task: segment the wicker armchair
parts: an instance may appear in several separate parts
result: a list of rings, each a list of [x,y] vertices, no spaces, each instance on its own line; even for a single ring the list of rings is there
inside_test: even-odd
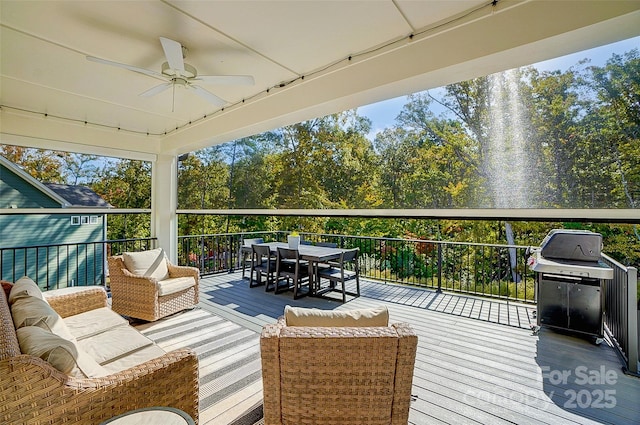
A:
[[[198,370],[198,360],[195,352],[186,349],[173,351],[120,372],[97,378],[77,378],[60,372],[49,363],[39,358],[21,352],[10,310],[4,291],[0,290],[0,401],[0,423],[9,425],[38,424],[95,424],[134,409],[157,406],[168,406],[183,410],[197,421],[199,396]],[[46,298],[61,317],[66,317],[107,306],[107,297],[103,288]]]
[[[149,321],[154,321],[182,310],[194,307],[199,301],[199,271],[196,267],[178,266],[173,265],[165,259],[168,275],[162,281],[152,275],[134,274],[126,266],[122,255],[108,257],[108,261],[110,281],[110,287],[112,295],[112,309],[122,315]],[[192,284],[175,286],[179,278],[189,278]]]
[[[413,374],[417,344],[417,337],[408,324],[394,324],[390,326],[360,327],[325,327],[287,326],[285,317],[281,317],[276,324],[265,326],[261,336],[261,350],[264,396],[264,417],[266,425],[279,424],[389,424],[406,425],[408,421]]]

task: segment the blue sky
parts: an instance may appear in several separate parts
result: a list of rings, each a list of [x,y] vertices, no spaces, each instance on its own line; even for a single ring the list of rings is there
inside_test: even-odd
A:
[[[620,54],[631,50],[635,48],[640,48],[640,36],[615,43],[591,49],[549,60],[531,65],[542,71],[548,71],[559,70],[563,71],[576,64],[581,60],[587,58],[591,60],[590,65],[597,66],[603,66],[613,53]],[[372,130],[368,136],[372,141],[376,133],[393,125],[397,116],[406,102],[406,96],[399,97],[376,103],[359,107],[358,113],[372,120]]]

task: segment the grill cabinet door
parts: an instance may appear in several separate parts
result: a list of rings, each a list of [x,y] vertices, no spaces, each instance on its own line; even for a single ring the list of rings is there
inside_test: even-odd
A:
[[[584,279],[579,283],[569,284],[569,328],[573,330],[590,334],[598,335],[602,335],[602,318],[601,295],[600,281],[595,279]]]
[[[538,325],[567,328],[569,324],[568,305],[568,291],[567,287],[570,283],[563,279],[551,276],[540,274],[538,284],[538,310],[537,314],[538,318]]]

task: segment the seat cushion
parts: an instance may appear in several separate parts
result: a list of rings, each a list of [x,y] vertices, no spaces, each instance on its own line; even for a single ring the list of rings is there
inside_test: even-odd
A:
[[[101,365],[115,360],[139,349],[154,344],[151,340],[141,334],[133,328],[129,326],[119,326],[112,329],[107,330],[101,333],[78,340],[78,346],[87,352],[95,361]]]
[[[48,362],[55,368],[61,372],[80,378],[107,376],[108,372],[98,364],[83,350],[74,343],[50,332],[42,328],[34,326],[25,326],[16,331],[22,353],[34,356],[39,357]]]
[[[364,309],[345,311],[328,311],[316,309],[302,308],[286,306],[284,313],[287,326],[331,327],[379,327],[388,326],[389,320],[389,316],[388,309],[384,306],[368,309]]]
[[[195,286],[195,279],[192,277],[179,277],[175,278],[171,278],[160,281],[157,282],[158,288],[158,295],[163,296],[179,292],[189,288]]]
[[[11,312],[15,328],[18,329],[27,326],[36,326],[47,330],[67,340],[74,340],[74,337],[63,320],[51,306],[42,299],[35,296],[26,296],[22,295],[16,299],[11,306]]]
[[[43,299],[42,292],[38,286],[33,280],[26,276],[24,276],[12,285],[13,286],[10,292],[8,300],[10,305],[18,298],[28,296],[39,297],[37,298]]]
[[[76,339],[80,340],[103,332],[110,329],[120,326],[129,326],[129,322],[106,306],[75,315],[67,317],[63,319],[70,332]]]
[[[133,275],[151,277],[160,280],[168,279],[169,275],[166,257],[163,248],[159,248],[157,249],[139,252],[126,252],[122,255],[125,266]]]
[[[113,361],[105,363],[101,366],[110,374],[119,372],[141,364],[147,361],[161,356],[165,354],[164,350],[155,344],[153,345],[147,346],[129,353],[128,354]]]
[[[342,279],[342,273],[340,268],[330,267],[332,268],[320,269],[319,275],[324,278],[338,280]],[[344,270],[344,276],[345,280],[350,279],[356,276],[356,274],[354,271]]]

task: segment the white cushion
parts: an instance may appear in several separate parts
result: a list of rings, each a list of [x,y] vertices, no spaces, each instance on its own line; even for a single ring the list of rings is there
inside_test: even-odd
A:
[[[157,283],[158,289],[158,295],[163,296],[179,292],[194,286],[195,284],[195,279],[192,277],[179,277],[175,278],[171,278],[160,281]]]
[[[10,306],[18,298],[22,297],[31,296],[43,299],[42,292],[36,283],[31,279],[27,276],[24,276],[15,282],[10,292],[8,300]]]
[[[51,306],[42,299],[34,296],[21,296],[16,298],[11,308],[11,312],[14,323],[16,329],[27,326],[36,326],[47,330],[67,340],[74,340],[73,336],[63,320],[55,311]]]
[[[111,362],[106,363],[101,366],[110,374],[119,372],[141,364],[147,361],[161,356],[165,354],[165,350],[154,344],[140,349],[130,353]]]
[[[77,378],[85,378],[102,377],[110,374],[109,371],[104,368],[100,365],[87,353],[76,345],[77,352],[76,365],[69,374]]]
[[[163,280],[169,277],[168,267],[165,254],[162,248],[139,252],[127,252],[123,253],[123,260],[126,267],[132,274],[140,276],[152,277],[158,280]]]
[[[16,331],[22,353],[38,357],[50,363],[53,367],[62,372],[78,378],[97,377],[109,375],[108,371],[95,362],[88,354],[71,341],[69,341],[44,329],[34,326],[25,326]]]
[[[78,346],[84,350],[98,363],[102,365],[115,360],[139,349],[153,344],[153,342],[130,326],[120,326],[89,337],[78,340]]]
[[[75,358],[77,355],[77,350],[73,342],[64,339],[44,329],[34,326],[28,326],[20,328],[16,332],[20,347],[22,353],[34,356],[39,357],[48,362],[55,368],[64,373],[69,374],[75,365]]]
[[[121,316],[107,307],[103,307],[64,318],[64,322],[72,335],[79,340],[98,334],[110,329],[120,326],[129,326],[129,322]]]
[[[333,327],[372,327],[388,326],[389,318],[388,309],[383,306],[375,308],[345,311],[328,311],[316,309],[302,308],[286,306],[284,313],[287,326]]]

